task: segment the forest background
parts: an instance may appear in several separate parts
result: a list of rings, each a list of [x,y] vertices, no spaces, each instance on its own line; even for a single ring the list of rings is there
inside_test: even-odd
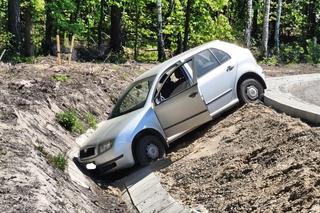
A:
[[[272,64],[285,63],[320,63],[320,47],[319,43],[320,33],[320,3],[316,0],[173,0],[33,0],[0,0],[0,60],[14,63],[25,62],[30,62],[37,56],[57,54],[57,34],[61,39],[61,53],[70,53],[70,48],[73,37],[76,44],[73,53],[73,59],[80,61],[106,61],[116,63],[120,63],[130,60],[143,62],[162,61],[197,45],[216,39],[228,41],[250,48],[256,57],[263,62]]]

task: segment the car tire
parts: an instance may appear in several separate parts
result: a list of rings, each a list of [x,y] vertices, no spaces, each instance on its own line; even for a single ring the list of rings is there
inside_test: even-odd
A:
[[[155,161],[164,157],[165,155],[165,148],[163,144],[158,137],[151,135],[147,135],[140,138],[141,139],[137,141],[137,143],[135,147],[135,158],[137,162],[140,166],[144,166],[148,165],[153,161]]]
[[[262,85],[258,80],[251,78],[249,79],[247,79],[242,82],[241,83],[239,89],[239,97],[240,101],[242,104],[247,103],[257,103],[261,101],[262,101],[264,93],[264,89]]]

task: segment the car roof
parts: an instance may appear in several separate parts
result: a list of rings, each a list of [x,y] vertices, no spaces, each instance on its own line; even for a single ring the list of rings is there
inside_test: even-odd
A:
[[[220,49],[228,53],[230,53],[230,49],[231,50],[235,48],[239,48],[237,46],[230,43],[218,40],[215,40],[196,47],[182,53],[164,62],[157,65],[148,71],[139,76],[136,80],[140,80],[146,78],[157,75],[170,67],[180,61],[183,61],[189,58],[193,55],[197,53],[210,47]]]

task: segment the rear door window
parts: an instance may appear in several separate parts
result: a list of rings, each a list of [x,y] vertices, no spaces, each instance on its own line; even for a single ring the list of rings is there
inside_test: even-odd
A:
[[[205,50],[195,55],[193,59],[194,67],[195,70],[198,78],[204,75],[210,71],[214,69],[220,65],[219,61],[216,58],[212,53],[212,52],[208,50]]]
[[[213,54],[214,54],[221,64],[222,64],[230,59],[231,59],[230,55],[223,51],[218,49],[213,48],[209,49],[211,50]]]

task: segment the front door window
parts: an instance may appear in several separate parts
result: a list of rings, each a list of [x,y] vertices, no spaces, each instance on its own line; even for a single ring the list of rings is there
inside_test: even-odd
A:
[[[168,78],[167,74],[163,77],[161,78],[166,78],[166,79],[161,89],[159,94],[159,98],[161,102],[171,98],[182,92],[190,87],[191,85],[190,81],[183,67],[183,66],[178,67],[175,71],[171,73],[169,77]]]

